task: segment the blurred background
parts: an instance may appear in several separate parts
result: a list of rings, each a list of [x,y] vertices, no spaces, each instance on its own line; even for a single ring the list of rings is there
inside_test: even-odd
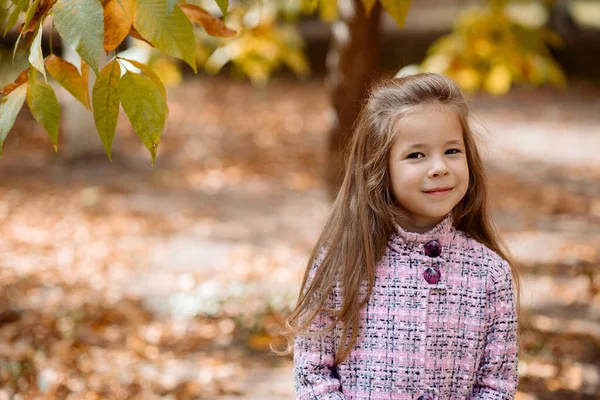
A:
[[[600,0],[518,1],[412,0],[403,29],[377,2],[368,17],[360,1],[255,0],[231,3],[226,25],[239,30],[236,38],[214,38],[198,28],[196,59],[203,68],[195,75],[188,66],[131,40],[121,55],[149,63],[168,87],[169,117],[154,164],[122,112],[109,163],[90,114],[62,88],[55,89],[62,109],[58,153],[25,105],[4,142],[0,166],[0,399],[293,399],[292,358],[275,356],[268,350],[285,315],[294,306],[307,258],[328,213],[339,175],[339,151],[370,81],[421,70],[441,72],[455,79],[468,94],[489,173],[494,216],[523,273],[519,399],[599,399],[600,387]],[[24,47],[12,52],[18,33],[13,28],[0,42],[0,87],[11,83],[28,64]],[[53,51],[74,57],[53,31],[41,40],[45,52],[53,39]],[[220,10],[214,1],[198,2],[217,16]]]

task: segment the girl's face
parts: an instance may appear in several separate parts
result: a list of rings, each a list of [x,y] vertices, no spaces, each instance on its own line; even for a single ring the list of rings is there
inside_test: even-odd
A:
[[[432,106],[423,106],[410,114],[399,123],[395,139],[391,149],[389,167],[392,188],[396,201],[407,211],[409,218],[397,222],[404,230],[416,232],[424,232],[431,229],[445,217],[461,200],[465,196],[469,182],[469,172],[461,124],[456,113]]]

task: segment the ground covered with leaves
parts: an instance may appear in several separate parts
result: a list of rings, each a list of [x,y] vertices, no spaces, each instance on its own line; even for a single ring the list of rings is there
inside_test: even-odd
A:
[[[306,258],[330,207],[322,178],[329,120],[327,93],[318,80],[303,83],[282,79],[261,90],[220,78],[193,80],[169,92],[170,120],[158,152],[156,166],[125,120],[121,118],[111,165],[104,156],[70,159],[68,141],[61,137],[58,156],[54,154],[49,139],[25,109],[5,142],[0,172],[0,399],[293,399],[291,358],[273,356],[268,349],[282,317],[294,303]],[[600,97],[600,91],[579,86],[566,93],[517,91],[502,99],[479,98],[476,107],[498,137],[514,138],[508,153],[494,152],[489,158],[493,210],[525,273],[519,399],[592,399],[600,388],[600,299],[598,279],[600,259],[600,165],[585,162],[587,140],[579,144],[573,137],[599,141],[597,110],[580,106]],[[532,132],[555,139],[549,127],[560,126],[577,147],[539,151],[547,142],[520,143],[516,140]]]

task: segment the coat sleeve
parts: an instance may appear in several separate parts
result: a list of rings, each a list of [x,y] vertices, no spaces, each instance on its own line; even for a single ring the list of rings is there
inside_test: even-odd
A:
[[[516,308],[510,268],[507,262],[502,260],[500,272],[493,275],[488,284],[487,327],[486,341],[483,355],[478,370],[473,390],[470,399],[475,400],[503,400],[514,399],[518,381],[517,365],[518,361],[518,346]]]
[[[344,400],[346,396],[342,395],[340,381],[335,375],[334,357],[335,353],[335,329],[327,333],[316,336],[306,336],[298,335],[294,342],[294,377],[296,400]],[[326,313],[319,312],[309,326],[308,332],[312,333],[319,332],[333,323],[333,317]],[[335,292],[328,294],[324,307],[329,308],[335,308]],[[309,276],[309,283],[316,270],[316,262]]]

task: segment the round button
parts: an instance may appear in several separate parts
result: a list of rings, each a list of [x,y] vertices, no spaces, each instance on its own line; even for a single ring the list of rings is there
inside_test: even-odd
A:
[[[442,247],[438,240],[432,240],[425,244],[424,248],[425,252],[426,255],[430,257],[438,257],[441,253]]]
[[[434,284],[438,283],[441,277],[441,273],[438,267],[434,266],[430,266],[432,267],[427,267],[424,273],[424,277],[426,281],[430,284]]]

